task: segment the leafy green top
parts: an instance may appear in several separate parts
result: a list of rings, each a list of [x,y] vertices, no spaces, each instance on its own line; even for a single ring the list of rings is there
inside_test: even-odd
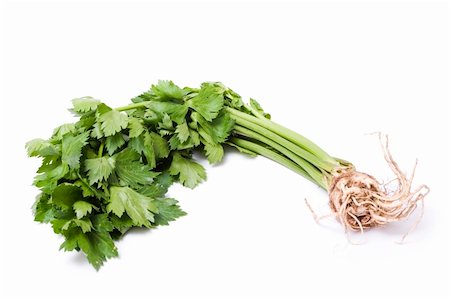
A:
[[[49,140],[35,139],[25,144],[29,156],[43,158],[33,184],[41,190],[33,207],[36,221],[50,223],[55,233],[63,235],[65,240],[60,249],[82,251],[93,266],[98,270],[107,259],[119,255],[113,241],[122,236],[131,228],[143,226],[149,228],[164,225],[185,214],[174,199],[165,197],[168,188],[175,180],[192,189],[206,178],[205,168],[192,158],[193,150],[202,150],[211,164],[220,162],[224,154],[223,146],[232,131],[234,124],[225,107],[231,107],[249,113],[255,112],[266,116],[256,101],[250,106],[244,105],[239,95],[219,83],[203,83],[199,89],[181,88],[170,81],[160,81],[146,92],[132,99],[135,104],[115,109],[110,108],[99,100],[89,97],[74,99],[71,111],[79,117],[76,123],[63,125],[55,129]]]

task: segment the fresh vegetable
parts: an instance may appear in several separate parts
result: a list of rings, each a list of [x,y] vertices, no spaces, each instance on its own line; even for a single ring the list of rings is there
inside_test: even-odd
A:
[[[98,270],[106,260],[118,255],[114,242],[133,227],[154,228],[168,223],[184,215],[176,200],[165,196],[172,182],[178,182],[192,189],[207,178],[204,167],[193,159],[193,151],[203,152],[211,164],[222,161],[225,146],[233,146],[245,154],[265,156],[296,172],[329,192],[331,210],[347,230],[361,230],[399,220],[409,216],[428,191],[425,185],[411,191],[411,179],[406,178],[385,148],[386,159],[399,180],[397,192],[388,192],[371,176],[356,171],[351,163],[331,156],[307,138],[272,121],[269,116],[253,98],[246,105],[237,93],[217,82],[203,83],[200,88],[180,88],[170,81],[161,81],[149,90],[134,98],[129,105],[113,109],[97,99],[86,97],[74,99],[71,111],[79,118],[76,122],[57,127],[49,139],[35,139],[28,142],[26,146],[29,157],[42,157],[42,164],[33,184],[41,190],[33,207],[36,222],[51,223],[54,232],[65,237],[60,249],[82,251],[93,266]]]

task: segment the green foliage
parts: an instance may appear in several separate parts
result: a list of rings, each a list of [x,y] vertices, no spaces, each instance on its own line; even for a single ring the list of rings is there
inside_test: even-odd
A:
[[[204,119],[208,121],[212,121],[218,114],[223,107],[224,103],[224,99],[223,94],[214,84],[204,83],[196,96],[191,99],[191,107],[196,111],[202,115]]]
[[[186,215],[187,214],[183,211],[181,209],[177,203],[179,203],[174,199],[168,198],[164,200],[156,200],[155,203],[158,209],[158,213],[155,215],[154,224],[157,225],[168,225],[170,221],[173,221],[182,216]]]
[[[186,158],[182,157],[183,156],[175,151],[171,165],[169,169],[169,173],[174,176],[178,176],[180,182],[185,186],[189,188],[193,188],[201,182],[206,179],[206,174],[205,170],[202,165],[201,165],[196,162]]]
[[[112,110],[107,112],[100,115],[98,119],[101,125],[101,129],[104,134],[104,136],[110,136],[115,134],[128,126],[128,116],[124,113],[114,110]]]
[[[241,110],[250,109],[244,107],[239,96],[219,83],[203,83],[199,89],[178,87],[171,81],[160,81],[147,91],[132,99],[134,106],[113,109],[96,99],[89,97],[74,99],[72,111],[80,118],[77,122],[56,127],[50,139],[34,139],[25,144],[28,156],[43,158],[33,184],[41,190],[33,206],[36,221],[51,224],[54,232],[63,236],[65,240],[61,246],[64,251],[82,251],[94,268],[99,269],[107,259],[119,255],[113,241],[134,227],[154,228],[160,225],[166,225],[185,214],[174,199],[165,197],[169,187],[176,181],[192,189],[207,178],[204,167],[195,161],[192,154],[196,150],[202,150],[211,164],[220,162],[224,154],[223,144],[229,139],[234,123],[224,107],[233,105]]]
[[[72,100],[73,108],[74,111],[80,113],[84,113],[90,111],[95,110],[100,103],[100,101],[91,97],[87,97],[77,98]]]
[[[251,113],[258,117],[260,117],[269,119],[271,118],[270,114],[265,112],[259,103],[255,100],[251,98],[250,97],[250,101],[249,101]]]
[[[113,155],[116,150],[121,147],[125,144],[125,140],[123,134],[120,132],[106,138],[106,140],[105,145],[109,155]]]
[[[56,155],[60,155],[60,153],[57,147],[49,142],[49,141],[41,139],[34,139],[26,143],[26,148],[28,155],[28,156],[33,157],[33,156],[44,157]]]
[[[140,120],[136,118],[130,118],[128,122],[128,126],[130,130],[129,133],[129,137],[132,138],[138,137],[141,133],[143,133],[145,129]]]
[[[217,143],[205,143],[204,141],[204,145],[205,155],[206,155],[208,160],[210,164],[215,164],[221,161],[223,157],[224,153],[224,150],[222,145]]]
[[[98,208],[96,207],[92,204],[88,202],[81,200],[73,203],[73,208],[75,212],[78,219],[80,219],[89,214],[94,210],[98,211]]]
[[[118,255],[117,249],[109,233],[96,231],[88,232],[84,232],[79,228],[75,227],[62,233],[65,238],[65,242],[62,243],[61,248],[66,251],[79,250],[81,249],[86,255],[88,260],[94,268],[98,270],[108,258],[117,257]]]
[[[95,183],[100,182],[109,178],[115,167],[115,159],[112,157],[105,156],[103,157],[90,159],[86,159],[84,164],[85,166],[85,170],[87,171],[87,175],[89,180],[89,184],[92,185]]]
[[[125,149],[125,150],[116,155],[115,173],[116,171],[117,176],[121,182],[127,185],[138,188],[152,183],[154,178],[158,176],[158,172],[152,171],[150,166],[141,162],[140,159],[140,155],[133,151],[129,149]]]
[[[64,137],[63,136],[69,133],[76,133],[76,128],[75,124],[71,123],[67,124],[64,124],[54,129],[54,131],[52,137],[53,140],[60,140]]]
[[[160,80],[157,85],[152,85],[151,91],[152,91],[154,95],[154,99],[159,101],[182,100],[183,98],[187,93],[188,92],[184,90],[177,86],[171,81]]]
[[[70,168],[78,169],[80,165],[81,149],[86,145],[89,134],[88,132],[83,132],[82,134],[76,135],[69,134],[65,135],[62,139],[62,156],[61,158],[62,162],[67,164]]]
[[[154,213],[158,212],[157,206],[153,203],[153,199],[139,193],[128,187],[124,187],[112,186],[110,189],[110,202],[106,208],[108,212],[112,212],[119,217],[121,217],[125,211],[132,220],[135,226],[143,226],[150,227],[152,222],[154,222]]]
[[[62,209],[68,209],[72,207],[75,202],[83,198],[81,189],[75,185],[68,183],[62,183],[55,188],[52,193],[52,203],[61,208]]]

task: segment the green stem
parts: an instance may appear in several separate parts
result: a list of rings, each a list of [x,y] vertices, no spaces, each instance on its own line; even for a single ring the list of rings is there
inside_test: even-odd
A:
[[[260,155],[270,159],[286,167],[308,179],[317,184],[326,190],[326,186],[324,182],[318,182],[311,178],[306,171],[291,160],[267,148],[257,144],[254,142],[248,141],[244,139],[234,137],[229,140],[230,143]]]
[[[237,125],[233,128],[235,132],[241,135],[243,135],[256,140],[265,144],[273,148],[294,162],[309,174],[309,175],[315,182],[321,183],[327,181],[322,172],[317,169],[314,165],[312,165],[307,161],[300,157],[295,153],[286,148],[270,139],[264,136],[246,128]]]
[[[120,111],[133,110],[131,109],[145,108],[147,103],[148,102],[141,102],[137,103],[129,104],[129,105],[116,108],[115,109],[115,110]]]
[[[227,111],[231,113],[233,116],[241,118],[259,125],[277,134],[301,147],[316,156],[323,161],[328,162],[332,164],[336,167],[339,166],[339,163],[318,146],[314,143],[305,137],[268,119],[264,119],[255,117],[229,107],[226,107]]]
[[[251,130],[264,136],[280,145],[300,157],[312,164],[318,168],[322,169],[327,172],[331,172],[335,168],[335,164],[323,160],[312,154],[296,144],[269,130],[255,123],[249,121],[238,116],[234,117],[236,124]]]
[[[99,158],[103,156],[104,143],[102,142],[99,147],[98,152],[98,156]]]

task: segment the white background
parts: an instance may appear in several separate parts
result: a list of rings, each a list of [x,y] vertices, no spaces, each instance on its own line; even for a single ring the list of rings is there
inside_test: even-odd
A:
[[[66,2],[3,2],[1,8],[1,119],[0,298],[393,298],[449,298],[450,265],[449,260],[449,135],[449,49],[448,4],[444,2],[392,2],[222,3]],[[408,174],[418,157],[416,184],[427,183],[432,191],[426,199],[424,219],[403,245],[395,244],[415,219],[368,232],[363,245],[349,245],[340,225],[332,218],[316,225],[304,204],[307,197],[320,215],[328,212],[327,194],[297,175],[263,158],[250,159],[231,151],[221,166],[207,167],[208,181],[192,191],[176,185],[169,191],[189,214],[168,226],[150,232],[144,231],[130,233],[118,243],[120,258],[111,260],[97,273],[80,254],[57,251],[62,239],[53,234],[50,226],[33,222],[30,208],[38,191],[31,184],[39,160],[26,158],[24,143],[32,138],[47,137],[57,125],[74,120],[67,111],[71,98],[88,95],[99,98],[114,106],[123,105],[159,79],[170,79],[182,86],[197,86],[203,81],[221,81],[246,97],[257,98],[275,120],[308,136],[332,154],[350,160],[361,170],[385,180],[393,177],[382,157],[377,138],[366,134],[375,131],[390,133],[393,155]]]

